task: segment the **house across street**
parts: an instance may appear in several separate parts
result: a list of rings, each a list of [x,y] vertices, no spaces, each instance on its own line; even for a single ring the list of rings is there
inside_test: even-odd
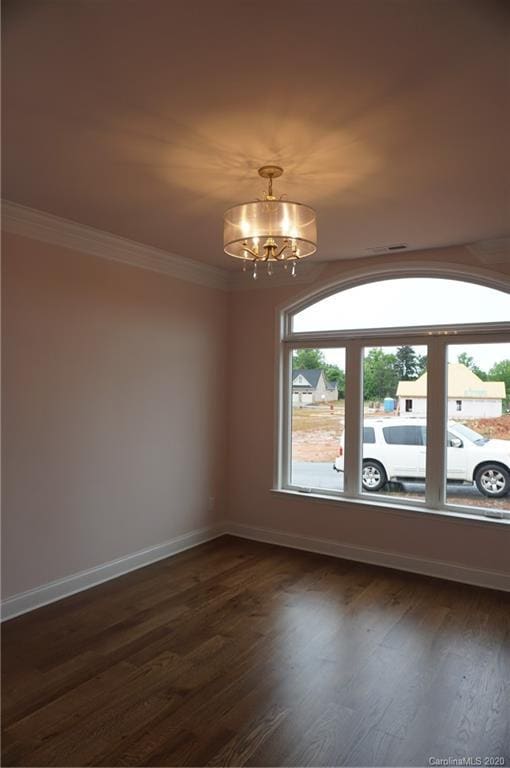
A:
[[[503,414],[502,402],[506,397],[505,382],[484,381],[466,366],[460,363],[450,363],[448,367],[448,419],[466,419],[497,418]],[[400,381],[397,390],[397,413],[401,416],[426,416],[427,410],[427,374],[425,373],[414,381]]]
[[[302,406],[311,404],[338,400],[338,391],[336,383],[328,380],[323,369],[319,368],[313,369],[306,369],[294,369],[292,373],[292,400],[293,406]]]

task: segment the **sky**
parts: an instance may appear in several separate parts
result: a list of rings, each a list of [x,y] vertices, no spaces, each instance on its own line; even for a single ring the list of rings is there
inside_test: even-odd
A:
[[[412,326],[423,326],[494,322],[510,322],[510,295],[501,291],[474,284],[439,278],[402,278],[370,283],[345,290],[320,301],[297,314],[294,319],[294,331],[333,330],[346,330],[356,328],[374,328]],[[496,361],[510,358],[510,343],[502,344],[452,345],[449,349],[449,362],[456,362],[459,354],[464,351],[475,359],[475,363],[483,370],[489,370]],[[324,353],[327,361],[344,367],[344,351],[327,349]],[[391,352],[396,349],[388,347],[386,351]]]

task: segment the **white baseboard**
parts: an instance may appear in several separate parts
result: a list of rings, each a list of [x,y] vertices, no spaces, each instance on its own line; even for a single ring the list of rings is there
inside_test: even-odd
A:
[[[213,539],[224,534],[225,530],[223,525],[218,525],[199,529],[169,540],[161,544],[147,548],[100,565],[48,583],[28,591],[17,594],[2,601],[1,608],[1,621],[7,620],[120,576]]]
[[[395,569],[488,588],[510,591],[510,575],[502,572],[469,568],[463,565],[416,557],[323,539],[297,535],[273,529],[248,526],[230,521],[191,532],[151,547],[10,597],[1,603],[1,621],[7,620],[92,587],[226,534],[248,539]]]
[[[435,560],[418,558],[406,555],[322,539],[292,534],[278,530],[248,526],[228,521],[225,525],[225,533],[243,538],[318,553],[369,564],[376,565],[478,586],[506,591],[510,591],[510,574],[496,571],[471,568],[458,564]]]

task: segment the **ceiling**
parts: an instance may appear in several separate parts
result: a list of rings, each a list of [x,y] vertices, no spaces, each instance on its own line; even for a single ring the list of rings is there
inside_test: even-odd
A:
[[[285,166],[286,174],[276,183],[276,192],[314,206],[318,213],[319,247],[314,261],[367,256],[374,247],[407,242],[410,249],[477,241],[506,235],[510,228],[509,4],[504,0],[190,0],[33,0],[8,0],[4,3],[3,52],[4,107],[3,198],[227,269],[238,264],[222,252],[222,213],[227,206],[262,195],[263,186],[255,171],[260,165],[274,162]]]

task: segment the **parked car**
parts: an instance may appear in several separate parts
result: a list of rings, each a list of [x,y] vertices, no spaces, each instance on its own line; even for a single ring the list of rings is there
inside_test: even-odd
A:
[[[423,481],[426,473],[426,419],[394,417],[390,418],[368,419],[364,421],[362,484],[364,491],[373,492],[380,490],[389,480]],[[493,498],[503,497],[510,492],[510,440],[488,439],[461,423],[448,422],[447,482],[474,483],[483,495]],[[340,472],[344,470],[344,445],[342,436],[334,469]]]

